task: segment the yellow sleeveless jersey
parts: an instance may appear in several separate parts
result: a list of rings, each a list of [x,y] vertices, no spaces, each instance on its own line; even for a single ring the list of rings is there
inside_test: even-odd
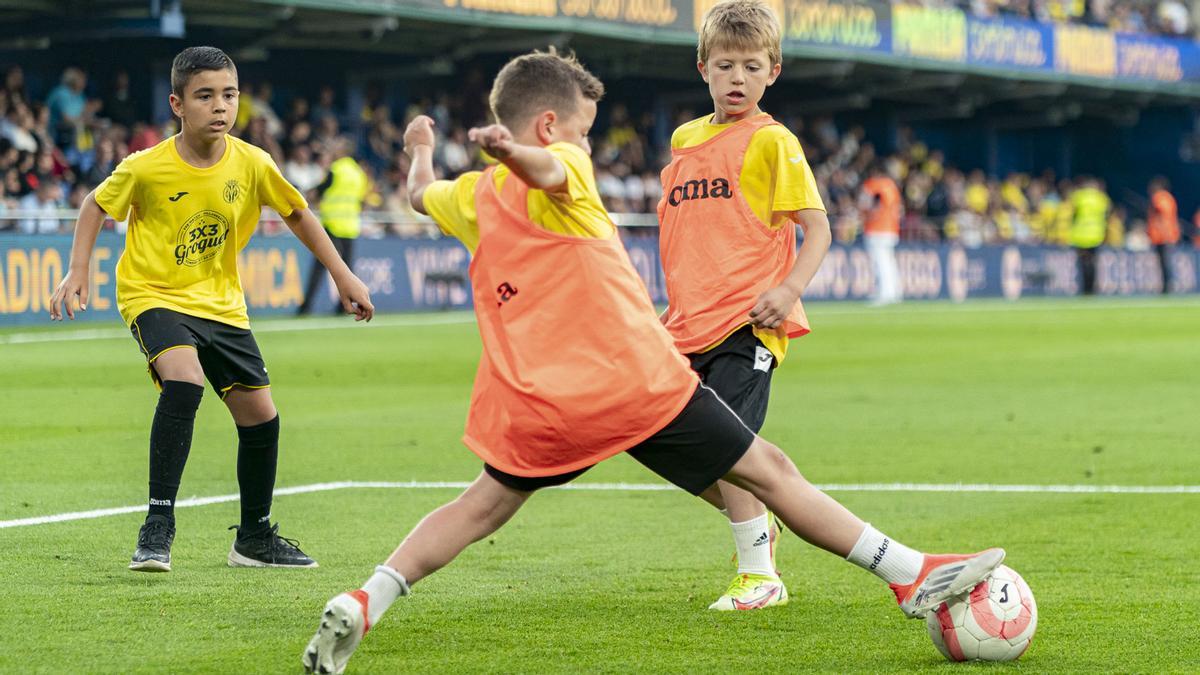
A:
[[[125,248],[116,268],[118,308],[127,325],[147,309],[163,308],[248,329],[249,321],[237,265],[237,253],[246,245],[255,229],[263,206],[268,206],[285,216],[308,205],[300,193],[288,183],[266,151],[227,135],[224,155],[212,168],[197,168],[186,163],[177,152],[175,136],[126,158],[94,192],[98,206],[116,220],[128,220]]]

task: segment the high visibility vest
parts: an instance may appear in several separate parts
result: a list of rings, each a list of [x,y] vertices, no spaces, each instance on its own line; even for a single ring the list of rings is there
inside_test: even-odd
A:
[[[344,157],[335,161],[330,167],[333,181],[323,195],[319,206],[322,223],[331,235],[341,238],[357,238],[361,230],[360,216],[363,202],[369,191],[369,177],[352,157]]]
[[[1077,248],[1094,248],[1099,246],[1104,242],[1107,229],[1107,212],[1111,202],[1105,193],[1095,188],[1088,187],[1077,190],[1071,198],[1074,208],[1074,220],[1071,230],[1071,245]]]

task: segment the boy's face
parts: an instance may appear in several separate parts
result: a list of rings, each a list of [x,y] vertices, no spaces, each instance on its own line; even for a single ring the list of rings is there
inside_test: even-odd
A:
[[[557,117],[553,123],[549,125],[549,144],[560,142],[567,142],[578,146],[590,155],[591,151],[590,141],[588,137],[597,113],[597,102],[589,99],[580,94],[577,99],[575,112],[569,116]]]
[[[709,88],[718,117],[723,121],[735,121],[755,113],[766,88],[774,83],[781,70],[780,64],[772,65],[767,50],[745,51],[727,48],[716,48],[711,51],[707,62],[698,62],[698,69]]]
[[[232,126],[238,111],[239,92],[236,74],[231,69],[199,71],[190,77],[181,96],[171,94],[170,101],[173,112],[181,121],[183,130],[187,135],[211,142],[219,140]]]

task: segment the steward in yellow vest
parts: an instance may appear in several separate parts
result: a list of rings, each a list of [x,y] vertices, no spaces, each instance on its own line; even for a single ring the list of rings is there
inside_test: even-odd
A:
[[[371,189],[370,177],[350,154],[352,146],[348,139],[339,139],[337,147],[338,158],[330,165],[329,172],[324,180],[316,189],[320,193],[319,216],[340,256],[349,267],[353,268],[353,245],[361,231],[361,216],[362,206]],[[314,258],[305,293],[305,299],[297,311],[298,315],[305,315],[311,311],[321,280],[325,278],[324,267]],[[335,304],[335,312],[340,313],[340,308]]]

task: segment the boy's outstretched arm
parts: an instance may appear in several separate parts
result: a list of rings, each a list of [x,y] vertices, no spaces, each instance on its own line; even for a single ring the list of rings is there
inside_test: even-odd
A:
[[[373,317],[374,308],[371,302],[368,289],[353,273],[340,257],[322,226],[309,208],[295,210],[283,219],[297,237],[320,261],[330,273],[337,288],[341,303],[347,313],[356,314],[356,321],[369,320]]]
[[[97,205],[94,189],[85,199],[80,209],[76,224],[69,264],[68,273],[56,288],[50,299],[49,308],[51,319],[61,321],[65,310],[66,315],[73,321],[74,317],[73,301],[78,296],[78,304],[81,310],[86,310],[89,297],[89,269],[91,255],[100,229],[106,217],[105,212]]]
[[[511,171],[531,188],[551,192],[555,192],[564,186],[568,179],[565,165],[545,148],[526,145],[515,142],[509,129],[502,125],[495,124],[486,127],[470,129],[468,133],[469,139],[479,144],[483,150],[507,166]]]
[[[780,285],[763,293],[749,315],[752,325],[761,328],[774,328],[780,325],[798,300],[817,271],[831,244],[831,234],[829,222],[825,212],[817,209],[805,209],[794,212],[794,219],[804,231],[804,239],[798,251],[796,261],[791,271]]]

